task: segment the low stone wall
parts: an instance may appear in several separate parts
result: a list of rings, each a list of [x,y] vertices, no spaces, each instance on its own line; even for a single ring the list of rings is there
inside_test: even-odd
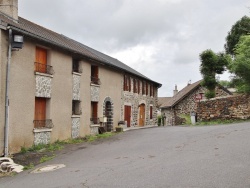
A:
[[[250,95],[239,95],[235,96],[230,96],[212,99],[199,102],[197,108],[197,115],[198,121],[205,121],[223,119],[221,120],[230,119],[246,119],[250,118]]]

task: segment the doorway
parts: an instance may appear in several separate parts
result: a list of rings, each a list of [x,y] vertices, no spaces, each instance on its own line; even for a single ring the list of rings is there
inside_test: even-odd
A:
[[[139,126],[144,126],[145,124],[145,104],[140,104],[139,107]]]
[[[129,106],[125,105],[124,108],[124,121],[127,121],[127,127],[130,127],[131,123],[131,106]]]

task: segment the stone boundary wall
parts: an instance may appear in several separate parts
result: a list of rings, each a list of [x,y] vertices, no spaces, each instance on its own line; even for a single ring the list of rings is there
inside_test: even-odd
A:
[[[238,95],[234,96],[229,96],[217,98],[212,99],[199,102],[197,108],[197,117],[198,121],[204,121],[215,120],[222,119],[220,120],[237,119],[249,119],[250,117],[250,95]]]

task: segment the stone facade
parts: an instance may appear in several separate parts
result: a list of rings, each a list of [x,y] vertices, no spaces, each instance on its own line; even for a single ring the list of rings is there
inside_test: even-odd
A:
[[[74,138],[78,138],[80,135],[80,117],[72,117],[72,136],[73,140]]]
[[[181,100],[174,106],[169,108],[163,108],[162,110],[162,114],[164,114],[165,112],[166,118],[166,125],[175,125],[182,124],[183,122],[183,118],[182,120],[181,115],[190,115],[190,112],[196,112],[197,110],[197,103],[199,103],[200,102],[195,99],[196,95],[204,94],[206,90],[205,89],[204,87],[200,86],[191,92]],[[216,97],[228,96],[229,94],[224,90],[219,87],[216,87]]]
[[[80,100],[80,80],[81,76],[73,73],[73,100]]]
[[[52,84],[52,80],[51,76],[36,75],[36,97],[52,98],[51,97]]]
[[[91,85],[91,101],[96,102],[100,101],[99,100],[99,92],[100,86],[98,85]]]
[[[34,130],[34,145],[43,144],[49,144],[50,142],[51,134],[51,130],[49,129],[45,130]]]
[[[202,101],[198,103],[197,112],[197,117],[199,121],[206,121],[222,119],[222,120],[235,119],[249,119],[250,117],[250,96],[248,95],[238,95],[236,96],[229,96]]]
[[[133,89],[133,79],[129,78],[131,79],[131,91],[123,91],[123,87],[122,90],[122,96],[121,115],[121,120],[124,120],[124,105],[128,105],[131,106],[131,126],[139,126],[139,121],[138,123],[139,115],[139,105],[144,104],[145,104],[145,122],[144,126],[151,125],[156,125],[157,123],[157,108],[156,110],[157,102],[157,98],[158,92],[157,94],[157,89],[154,88],[154,92],[155,94],[153,98],[153,96],[149,96],[150,91],[148,86],[148,95],[142,95],[142,84],[140,84],[140,90],[139,94],[134,92]],[[150,106],[154,107],[153,108],[153,117],[154,118],[150,119]],[[146,86],[145,89],[146,91]]]

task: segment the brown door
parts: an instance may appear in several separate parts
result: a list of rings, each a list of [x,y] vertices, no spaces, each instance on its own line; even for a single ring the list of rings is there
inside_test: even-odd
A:
[[[139,107],[140,114],[139,115],[139,126],[144,126],[145,122],[145,104],[141,104]]]
[[[126,106],[125,104],[124,109],[124,120],[127,121],[127,127],[130,127],[131,119],[131,106]]]
[[[46,73],[47,57],[47,50],[39,47],[36,47],[36,71],[39,72]]]
[[[35,115],[34,119],[37,121],[38,121],[35,125],[35,127],[43,125],[45,126],[46,114],[46,98],[35,98]]]

